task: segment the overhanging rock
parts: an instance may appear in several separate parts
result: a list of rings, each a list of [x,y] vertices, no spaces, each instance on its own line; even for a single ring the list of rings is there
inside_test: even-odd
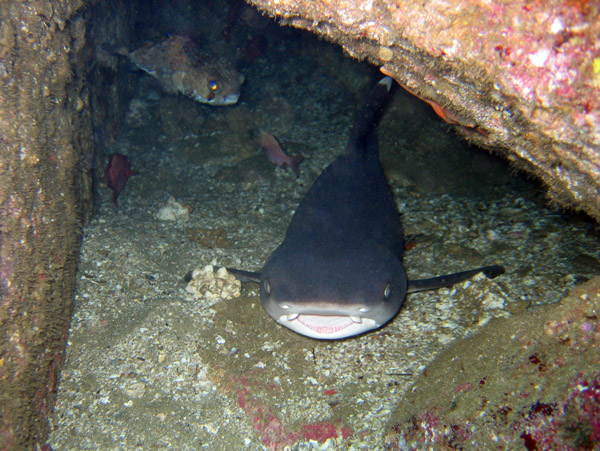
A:
[[[564,207],[583,210],[600,221],[600,45],[596,44],[600,31],[600,4],[596,2],[567,2],[556,0],[538,2],[504,0],[486,1],[437,0],[416,3],[403,0],[248,0],[262,10],[279,17],[282,23],[309,30],[340,44],[349,54],[377,65],[406,89],[431,105],[438,114],[476,144],[502,153],[518,167],[536,175],[548,186],[550,198]]]

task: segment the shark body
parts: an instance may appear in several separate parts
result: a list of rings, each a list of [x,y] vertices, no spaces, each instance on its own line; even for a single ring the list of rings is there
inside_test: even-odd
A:
[[[482,272],[493,278],[505,271],[502,267],[494,265],[430,279],[408,281],[402,261],[404,246],[403,231],[399,213],[379,160],[377,139],[375,129],[390,96],[393,80],[386,76],[373,88],[367,102],[359,112],[345,151],[330,164],[316,180],[297,208],[283,241],[271,255],[260,273],[229,269],[232,273],[242,280],[259,282],[261,302],[265,310],[280,324],[300,334],[318,339],[339,339],[359,334],[383,326],[398,313],[408,292],[428,290],[452,285]]]

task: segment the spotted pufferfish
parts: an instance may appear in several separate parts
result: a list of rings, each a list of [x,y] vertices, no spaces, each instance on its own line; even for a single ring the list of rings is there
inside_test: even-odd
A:
[[[244,78],[229,61],[199,47],[193,39],[178,35],[172,35],[163,41],[153,45],[141,47],[130,52],[120,50],[116,52],[126,57],[138,67],[157,79],[163,89],[169,93],[180,93],[189,97],[198,102],[213,105],[229,105],[234,104],[239,100],[241,86]]]

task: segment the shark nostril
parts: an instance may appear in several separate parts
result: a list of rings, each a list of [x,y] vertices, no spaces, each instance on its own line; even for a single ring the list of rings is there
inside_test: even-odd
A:
[[[391,282],[388,282],[385,287],[383,294],[385,299],[388,300],[389,300],[390,297],[392,292],[392,286]]]
[[[268,279],[265,279],[263,283],[263,287],[265,295],[269,296],[271,292],[271,287],[269,282]]]

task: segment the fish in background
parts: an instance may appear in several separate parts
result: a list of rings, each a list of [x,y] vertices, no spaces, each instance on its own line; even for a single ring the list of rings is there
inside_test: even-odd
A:
[[[277,166],[284,169],[287,167],[291,168],[298,178],[300,174],[299,164],[304,160],[304,156],[301,154],[297,154],[291,157],[285,153],[275,136],[269,133],[261,132],[259,138],[260,145],[268,159]]]
[[[174,34],[161,42],[148,46],[144,46],[130,52],[125,49],[113,48],[109,45],[104,45],[103,49],[126,57],[135,65],[157,79],[163,89],[167,92],[173,94],[178,92],[198,102],[213,105],[229,105],[237,103],[244,78],[230,62],[221,57],[201,48],[197,41],[187,37]]]
[[[108,164],[104,172],[104,178],[107,185],[113,192],[113,198],[112,196],[113,203],[117,206],[117,200],[119,195],[124,188],[130,176],[134,175],[137,173],[131,170],[129,158],[123,154],[117,153],[113,153],[109,158]]]

